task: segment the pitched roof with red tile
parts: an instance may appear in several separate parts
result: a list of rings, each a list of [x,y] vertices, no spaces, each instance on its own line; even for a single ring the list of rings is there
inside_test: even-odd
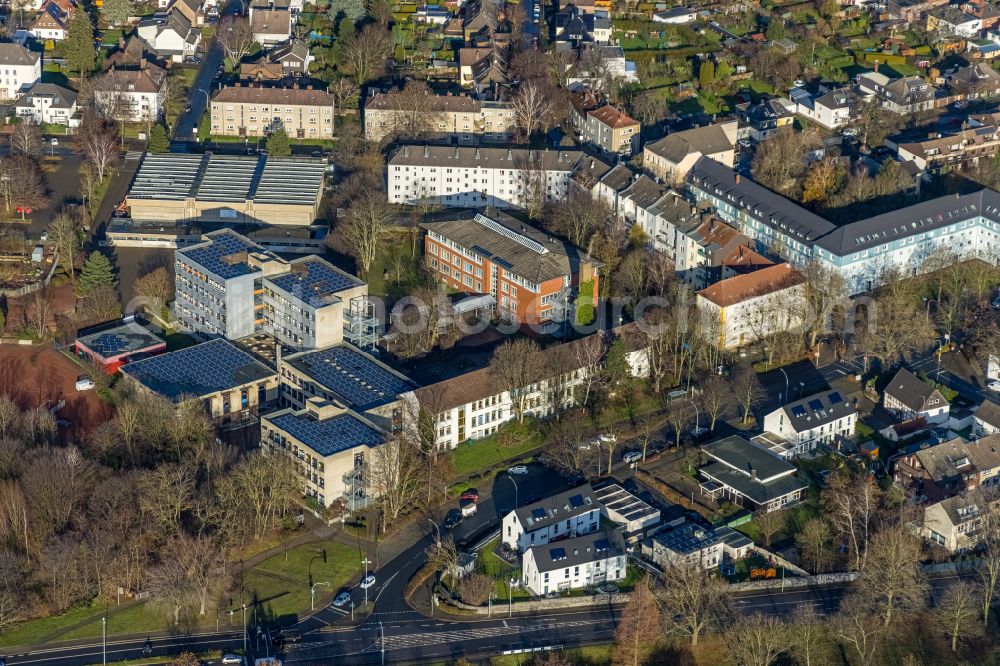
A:
[[[588,112],[588,116],[592,116],[605,125],[615,129],[618,129],[633,126],[638,126],[639,122],[630,117],[610,104],[606,104],[600,108]]]
[[[728,307],[747,300],[786,289],[804,282],[804,277],[789,264],[785,263],[771,266],[749,273],[726,279],[696,293],[697,295],[720,307]]]

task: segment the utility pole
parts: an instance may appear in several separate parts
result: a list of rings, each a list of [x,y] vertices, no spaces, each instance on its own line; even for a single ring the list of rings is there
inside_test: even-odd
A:
[[[371,562],[366,556],[362,563],[365,568],[364,581],[368,576],[368,566]],[[368,588],[369,587],[365,586],[365,604],[367,608],[368,602]]]
[[[380,631],[380,644],[381,660],[381,664],[384,666],[385,662],[385,637],[383,623],[381,622],[379,623]]]
[[[102,664],[106,664],[106,616],[102,618]]]

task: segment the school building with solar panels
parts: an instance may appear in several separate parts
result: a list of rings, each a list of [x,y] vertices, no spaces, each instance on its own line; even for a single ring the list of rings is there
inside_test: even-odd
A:
[[[379,322],[373,304],[369,301],[367,284],[316,256],[309,256],[287,261],[234,231],[223,229],[206,235],[202,243],[175,251],[175,310],[177,318],[191,331],[206,337],[224,337],[235,341],[261,332],[273,336],[278,343],[295,351],[333,346],[346,339],[363,348],[375,348]]]
[[[194,221],[235,224],[286,226],[309,226],[318,218],[327,167],[327,161],[322,158],[218,155],[208,152],[203,155],[167,153],[163,154],[145,153],[125,201],[131,220],[172,223],[182,221]]]
[[[261,421],[261,444],[270,449],[282,452],[294,459],[303,483],[304,492],[325,506],[342,497],[346,511],[362,510],[374,497],[375,492],[365,481],[365,458],[372,449],[382,444],[391,436],[363,415],[320,398],[307,399],[304,409],[287,408],[265,415]]]
[[[278,376],[276,372],[227,340],[217,339],[127,364],[121,368],[122,375],[142,388],[177,403],[190,398],[201,400],[208,413],[220,427],[229,428],[256,423],[258,414],[275,404],[278,398]]]
[[[166,349],[165,341],[134,321],[128,320],[104,325],[78,336],[75,341],[74,348],[78,356],[99,366],[108,374],[115,374],[124,364],[152,355],[163,353]]]

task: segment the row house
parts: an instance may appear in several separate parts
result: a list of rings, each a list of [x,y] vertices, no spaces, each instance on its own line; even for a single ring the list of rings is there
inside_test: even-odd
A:
[[[926,139],[917,141],[899,142],[888,139],[886,145],[895,150],[901,162],[911,161],[922,174],[936,174],[975,165],[982,158],[992,158],[1000,148],[1000,134],[995,124],[960,130],[952,134],[933,133]]]
[[[947,498],[965,494],[980,488],[997,486],[1000,473],[1000,435],[994,434],[972,441],[957,438],[903,455],[897,459],[894,470],[894,483],[905,492],[911,492],[922,502],[937,502]]]
[[[516,125],[512,104],[505,101],[483,101],[464,95],[425,95],[415,100],[409,93],[401,92],[380,93],[374,92],[364,103],[364,134],[366,141],[379,142],[415,132],[427,138],[453,140],[462,145],[470,145],[482,141],[507,142],[513,135]]]

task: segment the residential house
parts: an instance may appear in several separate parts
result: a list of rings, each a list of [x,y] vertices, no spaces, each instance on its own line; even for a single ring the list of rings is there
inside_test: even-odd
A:
[[[791,444],[789,455],[794,456],[813,451],[819,445],[837,445],[838,449],[841,442],[854,436],[857,419],[857,409],[837,391],[823,391],[787,403],[764,416],[763,431],[776,434]],[[787,400],[789,396],[785,395],[782,399]],[[794,387],[788,387],[789,391]]]
[[[28,32],[40,41],[50,40],[56,42],[65,41],[67,34],[69,21],[74,10],[73,5],[67,2],[58,2],[54,0],[47,0],[42,6],[40,12],[28,26]]]
[[[691,23],[697,20],[697,12],[693,9],[682,6],[678,6],[670,9],[653,13],[652,20],[656,22],[679,25]]]
[[[570,177],[582,159],[583,153],[578,150],[537,150],[519,147],[508,148],[425,145],[403,145],[392,151],[388,159],[388,199],[390,203],[407,204],[432,203],[449,207],[524,208],[564,199],[568,191]]]
[[[498,31],[500,24],[497,5],[491,0],[470,0],[463,5],[461,14],[463,34],[466,41],[472,40],[473,35],[481,32],[492,33]]]
[[[179,12],[187,18],[193,26],[199,27],[203,26],[205,17],[202,2],[202,0],[173,0],[170,9]]]
[[[685,519],[681,524],[666,527],[642,542],[641,550],[644,556],[662,569],[668,571],[671,566],[698,566],[706,571],[716,569],[726,561],[734,561],[746,558],[753,551],[753,541],[744,535],[726,526],[708,527]]]
[[[287,8],[257,8],[252,11],[250,18],[254,41],[266,48],[286,43],[290,40],[292,31],[292,14]]]
[[[573,99],[581,101],[574,104],[573,113],[574,126],[581,141],[591,145],[606,154],[630,156],[638,150],[641,128],[640,123],[610,104],[595,104],[589,108],[585,99],[578,95]]]
[[[1000,432],[1000,404],[990,399],[986,399],[977,407],[973,415],[973,419],[972,434],[977,437],[981,437]]]
[[[991,30],[997,27],[1000,22],[1000,8],[987,0],[967,0],[960,5],[963,11],[980,19],[984,30]]]
[[[36,124],[50,124],[63,125],[69,127],[77,127],[80,122],[77,103],[77,92],[51,83],[36,83],[29,88],[27,92],[18,99],[14,106],[17,117],[22,120],[27,120]]]
[[[427,269],[450,289],[476,294],[489,294],[495,304],[497,314],[509,321],[539,326],[560,325],[571,315],[572,292],[585,283],[594,285],[588,297],[578,297],[577,307],[597,304],[600,263],[574,247],[495,209],[484,208],[443,214],[424,221],[420,226],[425,230],[424,253]]]
[[[790,92],[791,101],[795,104],[794,111],[798,114],[804,116],[828,129],[838,129],[847,126],[851,119],[855,96],[852,91],[846,88],[830,90],[812,95],[805,87],[795,87]]]
[[[652,529],[660,524],[661,516],[660,510],[651,506],[617,484],[613,483],[595,489],[595,496],[600,505],[604,516],[609,520],[621,527],[626,538],[630,542],[641,538]]]
[[[378,142],[392,138],[401,133],[411,135],[416,131],[426,138],[453,140],[462,145],[470,145],[482,141],[506,141],[512,137],[516,128],[513,108],[509,101],[485,101],[464,95],[429,95],[415,102],[402,92],[379,93],[374,91],[364,102],[364,129],[366,141]]]
[[[250,84],[245,86],[238,83],[220,88],[212,98],[210,110],[212,134],[219,135],[249,137],[263,137],[278,129],[283,129],[292,139],[330,139],[333,135],[334,120],[333,116],[334,98],[328,91],[314,89],[312,85],[283,87]]]
[[[340,499],[348,512],[362,509],[377,497],[377,488],[374,489],[365,466],[371,464],[372,451],[386,442],[391,436],[362,415],[319,398],[306,400],[306,409],[298,410],[287,408],[266,414],[261,419],[261,445],[266,449],[285,453],[293,459],[306,495],[313,498],[324,508]]]
[[[429,5],[425,4],[417,7],[415,12],[411,16],[415,22],[441,26],[445,25],[452,19],[453,13],[446,7],[435,5]]]
[[[994,486],[1000,483],[1000,435],[994,434],[972,441],[958,438],[902,455],[896,461],[894,472],[894,483],[905,492],[911,492],[922,502],[937,502],[946,498],[965,494],[984,486]]]
[[[948,75],[946,79],[953,95],[969,99],[992,97],[1000,94],[1000,75],[990,66],[984,63],[975,63],[969,66],[960,68]]]
[[[742,139],[748,138],[758,142],[770,137],[782,127],[791,126],[794,121],[796,107],[790,100],[783,98],[765,98],[756,104],[746,103],[737,104],[735,109],[740,120],[738,137]]]
[[[627,553],[621,531],[616,529],[566,539],[558,543],[534,546],[527,549],[522,558],[522,584],[536,595],[545,595],[551,592],[560,592],[588,587],[624,579],[627,575]]]
[[[567,43],[579,48],[583,43],[606,44],[611,44],[611,36],[612,24],[609,16],[602,12],[598,13],[586,13],[572,4],[561,11],[552,18],[557,43]]]
[[[939,105],[937,88],[919,76],[909,76],[892,79],[877,70],[861,74],[857,76],[859,94],[867,100],[874,98],[885,108],[898,114],[903,115],[934,108]]]
[[[597,532],[600,528],[601,507],[590,484],[584,484],[512,510],[503,517],[501,527],[501,541],[523,553],[532,547],[571,537]]]
[[[762,268],[754,272],[725,279],[696,292],[696,304],[702,317],[705,339],[723,349],[734,349],[762,339],[779,331],[792,331],[804,322],[805,312],[804,277],[789,264],[785,263]]]
[[[505,86],[509,83],[508,68],[508,50],[507,45],[494,39],[488,45],[460,48],[458,53],[459,75],[459,82],[461,86],[474,89],[479,94],[489,90],[494,90],[500,86]]]
[[[950,411],[949,403],[938,390],[922,380],[905,368],[901,368],[884,389],[883,407],[899,420],[906,421],[919,418],[929,424],[947,423]]]
[[[739,435],[733,435],[706,445],[702,449],[711,461],[698,470],[705,480],[700,487],[701,493],[716,499],[728,500],[752,511],[769,512],[779,510],[796,503],[802,499],[808,484],[795,477],[796,467],[768,450],[748,441]]]
[[[924,508],[923,523],[921,529],[922,536],[943,548],[950,553],[963,552],[974,549],[979,544],[983,519],[983,511],[991,509],[980,505],[986,498],[973,499],[967,496],[958,495],[928,505]]]
[[[912,162],[918,173],[925,174],[937,174],[976,165],[981,158],[992,158],[1000,147],[1000,134],[996,124],[965,129],[951,134],[933,133],[926,139],[902,142],[895,138],[887,139],[885,145],[895,150],[901,162]]]
[[[32,51],[21,45],[12,43],[0,43],[0,99],[7,100],[14,99],[25,92],[41,78],[41,53]]]
[[[637,68],[634,62],[626,60],[623,49],[616,45],[604,45],[592,43],[584,43],[581,49],[581,62],[598,62],[599,71],[592,72],[579,68],[567,80],[567,87],[571,90],[576,90],[580,86],[595,89],[601,88],[607,78],[628,83],[638,82]]]
[[[708,214],[704,220],[692,225],[680,224],[674,227],[674,245],[667,250],[668,256],[673,256],[677,276],[687,282],[696,290],[706,289],[710,284],[752,271],[733,272],[729,275],[724,275],[724,265],[734,256],[743,256],[741,251],[748,251],[752,241],[733,227]],[[767,267],[773,264],[769,261]]]
[[[929,12],[935,9],[949,4],[949,0],[888,0],[886,7],[888,14],[892,17],[899,19],[905,23],[910,23],[919,20]]]
[[[750,273],[774,264],[774,262],[755,251],[749,245],[738,245],[727,255],[723,256],[721,278],[726,279],[739,275]]]
[[[163,113],[166,94],[166,70],[144,60],[137,67],[122,69],[115,67],[108,70],[97,79],[94,86],[94,100],[98,110],[106,114],[113,111],[113,116],[134,122],[159,120]]]
[[[135,32],[160,59],[181,63],[188,57],[195,55],[201,40],[201,33],[181,11],[173,9],[164,16],[158,15],[141,20]]]
[[[643,148],[643,166],[657,176],[675,183],[683,182],[691,168],[701,157],[708,157],[730,167],[734,165],[738,126],[736,120],[672,133],[657,141],[645,144]]]
[[[978,17],[965,11],[958,6],[947,6],[930,11],[927,15],[926,27],[928,32],[946,36],[954,36],[968,38],[976,36],[983,30],[982,20]]]
[[[258,424],[258,415],[271,406],[278,397],[278,377],[275,371],[257,360],[254,356],[225,339],[216,339],[182,349],[135,361],[121,367],[120,371],[125,378],[143,389],[159,395],[176,404],[191,399],[201,402],[209,415],[220,427],[229,428]]]

